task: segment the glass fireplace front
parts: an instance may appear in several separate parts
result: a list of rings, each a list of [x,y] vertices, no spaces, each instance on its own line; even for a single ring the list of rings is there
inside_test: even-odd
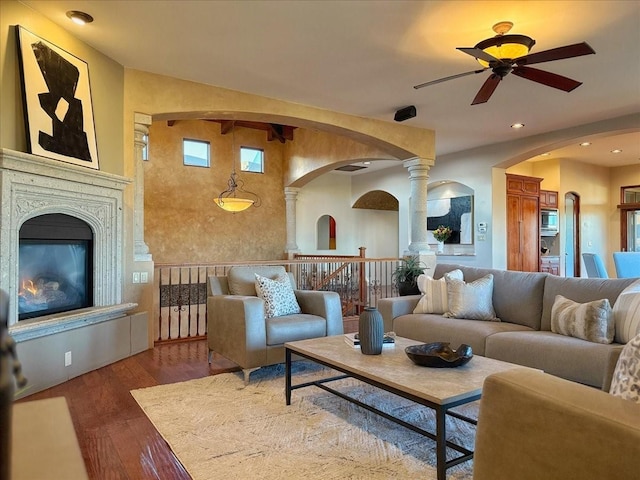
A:
[[[59,214],[37,217],[24,224],[20,231],[19,254],[19,282],[18,311],[20,320],[92,306],[92,233],[88,225],[76,218]]]

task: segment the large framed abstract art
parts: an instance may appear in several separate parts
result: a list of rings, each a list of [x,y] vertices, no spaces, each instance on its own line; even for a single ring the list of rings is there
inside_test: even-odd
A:
[[[27,145],[30,153],[95,169],[99,169],[97,148],[88,67],[87,63],[18,25],[17,34],[25,118]]]

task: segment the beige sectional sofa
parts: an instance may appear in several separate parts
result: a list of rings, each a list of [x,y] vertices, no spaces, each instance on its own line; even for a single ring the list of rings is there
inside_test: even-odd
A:
[[[556,296],[560,294],[576,302],[582,303],[607,298],[612,306],[620,293],[637,279],[614,279],[566,278],[543,273],[533,273],[481,268],[449,264],[437,264],[432,278],[438,279],[448,272],[459,268],[463,273],[465,282],[472,282],[490,273],[493,275],[493,307],[500,322],[451,318],[438,314],[413,314],[421,296],[410,296],[381,299],[378,303],[378,308],[383,317],[386,331],[393,331],[398,335],[427,343],[439,341],[450,342],[453,348],[463,343],[471,346],[475,354],[481,355],[542,370],[547,373],[573,381],[608,390],[615,365],[623,345],[615,343],[608,344],[596,343],[551,332],[551,309]]]

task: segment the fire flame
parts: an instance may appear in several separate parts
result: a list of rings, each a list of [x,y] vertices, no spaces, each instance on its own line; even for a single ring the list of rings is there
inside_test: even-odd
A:
[[[30,292],[33,296],[37,295],[38,291],[37,287],[34,284],[32,280],[26,279],[28,280],[23,280],[22,284],[22,288],[19,293],[19,295],[24,295],[25,292]]]

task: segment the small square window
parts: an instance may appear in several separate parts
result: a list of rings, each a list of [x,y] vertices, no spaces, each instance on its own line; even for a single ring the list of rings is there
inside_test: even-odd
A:
[[[246,147],[241,147],[240,151],[241,159],[241,171],[251,172],[258,173],[264,173],[264,154],[263,150],[259,149],[252,148]]]
[[[210,167],[210,146],[209,142],[198,140],[183,139],[183,162],[185,166]]]

